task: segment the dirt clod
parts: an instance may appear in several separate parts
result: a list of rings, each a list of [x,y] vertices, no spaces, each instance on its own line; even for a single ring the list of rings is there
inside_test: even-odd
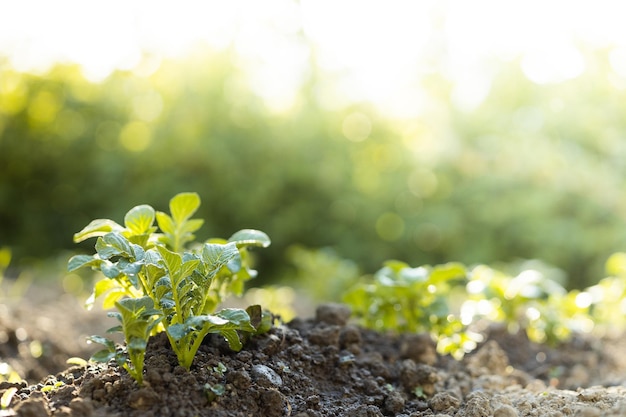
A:
[[[152,408],[154,405],[159,403],[159,396],[152,389],[148,388],[140,388],[139,390],[131,392],[129,396],[128,402],[131,408],[135,409],[146,410]]]
[[[351,309],[347,306],[343,304],[328,303],[320,305],[316,310],[316,322],[323,322],[328,324],[342,326],[346,325],[350,317],[351,313]]]
[[[44,395],[40,392],[34,392],[29,398],[24,401],[19,403],[15,408],[16,413],[20,417],[40,417],[49,415],[50,411],[48,404]]]
[[[502,405],[498,407],[494,410],[494,412],[493,417],[518,417],[519,415],[518,413],[512,406],[508,405]]]

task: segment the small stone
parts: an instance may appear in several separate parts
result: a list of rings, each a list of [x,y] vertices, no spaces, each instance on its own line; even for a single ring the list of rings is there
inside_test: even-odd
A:
[[[283,382],[281,377],[272,369],[265,365],[254,365],[251,370],[252,375],[258,385],[268,388],[271,387],[277,387],[282,386]]]

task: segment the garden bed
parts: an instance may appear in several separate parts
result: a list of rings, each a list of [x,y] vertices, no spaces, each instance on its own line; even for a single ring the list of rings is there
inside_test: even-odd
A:
[[[233,352],[219,335],[209,335],[199,350],[190,372],[180,367],[164,333],[150,339],[146,355],[145,385],[140,386],[125,372],[112,363],[69,367],[62,365],[67,357],[84,354],[89,348],[80,338],[90,325],[94,333],[107,324],[95,323],[93,313],[80,313],[70,301],[59,297],[40,312],[65,312],[64,320],[49,316],[58,326],[42,327],[41,317],[27,316],[28,301],[2,315],[2,330],[8,337],[2,348],[3,360],[29,377],[29,382],[0,384],[0,394],[13,387],[18,389],[9,406],[0,415],[85,417],[92,416],[349,416],[620,416],[626,414],[626,342],[623,336],[600,339],[577,337],[555,349],[529,342],[523,333],[512,335],[500,327],[491,327],[484,342],[473,352],[460,361],[438,355],[428,336],[413,334],[384,334],[361,328],[351,323],[348,308],[340,305],[321,305],[311,318],[294,320],[287,324],[276,326],[267,334],[256,336],[239,352]],[[37,358],[28,357],[27,352],[35,339],[41,344],[43,354]],[[56,375],[40,376],[45,369]]]

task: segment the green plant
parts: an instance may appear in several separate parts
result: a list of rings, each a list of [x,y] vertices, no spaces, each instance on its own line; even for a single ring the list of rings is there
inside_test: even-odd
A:
[[[95,360],[107,361],[114,358],[140,383],[142,382],[143,359],[148,339],[151,334],[164,330],[181,366],[189,369],[203,338],[210,333],[220,333],[232,349],[239,350],[243,346],[238,332],[258,333],[252,323],[267,324],[260,309],[248,309],[256,314],[254,318],[244,309],[226,309],[215,311],[224,298],[231,294],[242,295],[244,283],[256,275],[256,271],[250,269],[250,260],[247,248],[252,246],[267,247],[271,242],[265,233],[255,230],[241,230],[227,239],[211,239],[201,244],[194,244],[194,234],[203,224],[202,219],[190,219],[201,203],[197,193],[180,193],[170,200],[170,214],[156,211],[149,205],[135,206],[124,217],[124,227],[109,219],[96,219],[73,236],[76,243],[97,236],[95,255],[76,255],[69,260],[68,267],[70,271],[85,267],[100,271],[105,277],[95,284],[93,293],[87,302],[88,308],[101,296],[105,308],[117,307],[118,313],[111,313],[122,324],[109,330],[124,332],[126,348],[120,352],[110,340],[96,336],[90,340],[105,345],[106,349],[94,355]]]
[[[607,270],[611,276],[584,290],[566,291],[562,285],[543,271],[537,263],[513,276],[485,265],[478,265],[471,269],[457,263],[450,263],[433,267],[427,266],[413,268],[403,262],[390,261],[367,282],[355,285],[344,297],[363,325],[380,330],[389,329],[404,332],[429,332],[437,342],[438,351],[458,357],[475,348],[481,336],[471,331],[473,324],[482,319],[506,324],[510,332],[525,331],[531,341],[554,345],[566,340],[574,333],[587,333],[600,326],[625,327],[626,295],[626,254],[614,254],[607,263]]]
[[[145,296],[138,298],[124,298],[114,302],[118,312],[112,312],[108,315],[118,319],[122,325],[113,328],[108,331],[121,331],[125,337],[125,351],[119,351],[111,340],[98,336],[92,336],[88,339],[93,342],[102,344],[107,348],[95,354],[92,358],[97,361],[104,362],[114,359],[121,366],[137,381],[141,383],[143,376],[143,367],[145,352],[149,338],[154,328],[164,318],[155,307],[151,298]]]
[[[222,396],[225,392],[225,388],[223,384],[216,384],[212,385],[208,383],[207,383],[205,384],[204,385],[204,390],[206,395],[209,402],[210,403],[214,401],[217,397]]]
[[[459,317],[452,312],[451,295],[454,289],[465,284],[467,280],[465,267],[457,263],[450,263],[433,267],[425,266],[414,268],[400,261],[387,261],[382,269],[375,273],[371,281],[355,285],[344,297],[344,301],[352,307],[354,314],[365,326],[381,330],[392,329],[401,332],[429,332],[438,343],[438,350],[443,353],[451,353],[457,357],[475,346],[476,335],[466,330]]]

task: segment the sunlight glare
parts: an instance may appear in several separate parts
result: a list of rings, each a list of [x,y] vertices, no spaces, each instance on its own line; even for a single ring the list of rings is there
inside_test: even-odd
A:
[[[531,51],[524,55],[522,62],[522,69],[526,77],[537,84],[559,83],[582,75],[585,69],[585,64],[581,53],[574,46],[564,43],[560,44],[547,45],[537,50]]]
[[[398,0],[389,2],[352,0],[340,2],[312,0],[303,0],[302,5],[304,31],[314,44],[317,64],[327,73],[341,75],[338,79],[343,86],[343,91],[354,101],[369,101],[377,103],[389,111],[413,116],[421,110],[422,102],[415,85],[421,70],[423,58],[422,53],[430,40],[432,32],[431,12],[432,2],[419,2]]]
[[[163,0],[112,0],[104,2],[24,0],[19,2],[0,0],[0,54],[8,56],[11,67],[21,72],[44,73],[56,62],[78,63],[88,80],[100,82],[116,70],[131,70],[143,77],[157,71],[163,59],[177,59],[191,53],[198,44],[208,45],[212,51],[233,47],[235,62],[248,77],[251,87],[273,111],[285,111],[297,104],[299,91],[314,70],[319,71],[318,99],[325,108],[339,109],[356,102],[373,102],[386,116],[406,119],[424,116],[432,105],[427,86],[421,82],[425,76],[436,72],[452,84],[454,104],[461,110],[471,110],[483,102],[491,90],[493,77],[502,63],[520,59],[523,73],[537,84],[556,83],[575,78],[586,70],[582,47],[612,48],[610,62],[617,75],[626,78],[626,27],[622,21],[624,7],[620,0],[541,1],[489,0],[450,0],[446,2],[401,0],[342,0],[285,0],[220,2],[211,0],[182,0],[174,4]]]

